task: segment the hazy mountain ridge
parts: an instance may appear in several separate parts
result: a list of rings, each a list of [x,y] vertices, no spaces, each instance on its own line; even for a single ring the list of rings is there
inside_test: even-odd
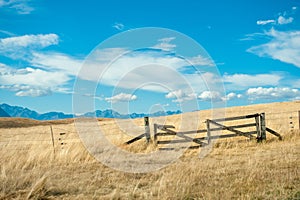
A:
[[[73,118],[74,116],[73,114],[66,114],[62,112],[50,112],[39,114],[38,112],[25,108],[18,106],[13,106],[6,104],[0,104],[0,113],[0,117],[18,117],[29,118],[39,120],[51,120],[62,119]],[[115,111],[108,109],[106,110],[97,110],[93,112],[88,112],[84,114],[75,116],[77,117],[87,117],[108,118],[120,118],[124,119],[131,118],[140,118],[146,116],[154,117],[161,116],[171,115],[175,114],[179,114],[182,112],[178,110],[176,111],[165,111],[167,112],[159,111],[154,113],[148,114],[143,113],[121,114]],[[3,112],[1,112],[2,108]]]
[[[1,108],[0,109],[0,117],[9,117],[11,116],[7,113]]]

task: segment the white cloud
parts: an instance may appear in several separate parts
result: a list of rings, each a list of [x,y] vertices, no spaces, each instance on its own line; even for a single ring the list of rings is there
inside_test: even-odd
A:
[[[279,60],[286,63],[292,64],[298,67],[300,67],[300,31],[285,31],[287,32],[280,31],[276,31],[276,30],[272,28],[271,30],[265,33],[265,36],[269,37],[272,39],[270,41],[264,44],[252,47],[247,50],[248,52],[253,53],[261,57],[271,57],[272,59]]]
[[[157,103],[152,106],[163,107],[161,108],[171,106],[167,103],[165,104]]]
[[[43,68],[49,70],[58,70],[68,75],[71,75],[76,76],[78,73],[81,67],[83,60],[78,59],[65,54],[55,52],[45,53],[33,52],[32,57],[32,59],[28,62],[30,62],[32,66]]]
[[[228,94],[224,97],[222,97],[222,99],[228,101],[236,99],[239,99],[243,97],[242,94],[237,94],[233,92],[232,92]]]
[[[245,74],[234,74],[232,75],[227,74],[223,75],[223,80],[226,88],[230,90],[241,90],[246,89],[250,87],[263,86],[269,86],[278,85],[280,81],[283,77],[281,75],[277,74],[257,74],[253,75]]]
[[[207,57],[203,57],[202,55],[197,55],[197,56],[190,58],[188,58],[188,60],[192,65],[197,66],[215,66],[215,65],[212,59]]]
[[[15,84],[17,85],[0,85],[0,89],[4,89],[16,92],[15,95],[18,96],[29,96],[33,97],[44,96],[48,96],[52,94],[52,92],[50,88],[30,86],[28,85],[19,85]]]
[[[144,87],[141,89],[160,92],[165,92],[182,89],[186,89],[190,87],[200,89],[203,91],[206,87],[206,83],[214,83],[217,78],[211,78],[208,73],[201,74],[193,67],[186,67],[192,65],[184,59],[169,54],[165,52],[149,51],[141,51],[127,52],[126,49],[117,48],[107,49],[99,50],[92,55],[94,56],[84,63],[84,67],[80,73],[78,78],[91,81],[96,81],[100,80],[102,84],[129,89],[139,88],[146,83],[155,83],[156,85],[152,84]],[[186,68],[190,71],[185,72]],[[194,58],[187,58],[188,60]]]
[[[59,40],[58,36],[55,34],[40,34],[36,35],[28,35],[18,36],[0,39],[0,54],[15,59],[22,59],[28,67],[25,67],[17,69],[8,66],[4,64],[0,64],[0,82],[1,88],[16,92],[16,96],[41,96],[50,95],[54,92],[65,93],[70,93],[71,88],[66,88],[66,86],[71,79],[77,74],[80,68],[82,60],[63,54],[55,52],[42,53],[41,49],[49,46],[58,44]]]
[[[0,76],[0,84],[4,85],[7,84],[22,84],[39,86],[43,87],[44,85],[45,87],[55,85],[62,84],[69,80],[67,75],[58,72],[54,72],[46,71],[39,69],[34,69],[29,67],[25,68],[17,69],[10,68],[6,66],[6,67],[1,69],[1,71],[5,71],[5,73],[1,73]]]
[[[175,40],[177,38],[173,37],[169,37],[167,38],[163,38],[158,40],[159,43],[153,46],[153,48],[160,49],[166,51],[173,51],[176,47],[176,45],[171,43],[171,41]]]
[[[298,89],[286,88],[272,87],[268,88],[258,87],[256,88],[249,88],[246,93],[247,94],[249,99],[251,100],[262,99],[282,99],[280,98],[289,99],[296,99],[300,97],[300,92]]]
[[[194,93],[190,93],[184,92],[184,91],[180,89],[180,90],[173,91],[168,93],[164,96],[169,99],[176,99],[171,101],[175,102],[182,102],[186,101],[195,100],[197,97],[198,96]]]
[[[38,34],[36,35],[30,35],[16,36],[5,38],[0,39],[0,54],[15,59],[19,59],[26,60],[30,59],[32,52],[30,51],[35,50],[39,50],[46,47],[53,45],[57,45],[59,43],[59,39],[58,35],[54,34]]]
[[[221,96],[220,92],[214,91],[205,91],[201,93],[198,97],[199,100],[206,101],[223,101],[222,94]]]
[[[283,25],[292,23],[294,20],[294,18],[287,15],[291,15],[295,14],[295,9],[296,11],[297,7],[291,7],[293,8],[289,11],[286,11],[282,13],[277,14],[279,15],[277,19],[262,20],[258,20],[257,23],[257,25],[265,25],[269,24],[276,25]]]
[[[244,38],[240,39],[242,41],[249,41],[254,40],[258,38],[265,38],[265,34],[263,33],[252,33],[250,34],[246,34]]]
[[[5,89],[10,90],[16,92],[16,96],[41,96],[50,95],[54,91],[65,92],[69,90],[63,87],[71,79],[66,74],[59,72],[52,71],[47,71],[39,69],[34,69],[29,67],[25,68],[17,69],[12,68],[3,64],[0,64],[0,83],[1,89]]]
[[[263,25],[270,24],[274,24],[277,22],[274,20],[258,20],[257,23],[257,25]]]
[[[120,23],[115,23],[112,27],[120,31],[124,29],[125,25],[124,27],[124,24]]]
[[[294,18],[292,17],[285,18],[284,16],[279,16],[277,20],[278,24],[281,25],[288,24],[293,22]]]
[[[24,70],[26,75],[20,75],[20,70],[18,71],[19,81],[10,74],[0,76],[4,84],[12,85],[15,84],[23,85],[29,85],[28,80],[38,79],[33,86],[43,83],[42,76],[47,76],[52,80],[53,73],[58,77],[59,83],[54,82],[54,85],[44,84],[53,91],[64,91],[63,87],[66,83],[77,75],[81,79],[96,82],[101,81],[101,84],[129,89],[139,88],[146,83],[155,83],[143,87],[143,89],[152,91],[161,92],[172,91],[181,89],[186,91],[187,88],[196,88],[198,93],[207,89],[207,85],[216,83],[217,78],[209,73],[204,73],[200,74],[194,67],[190,67],[191,63],[198,66],[212,66],[213,62],[210,58],[206,58],[201,55],[184,59],[170,54],[166,52],[151,50],[130,51],[124,48],[110,48],[97,50],[91,55],[90,59],[85,61],[84,68],[81,68],[83,60],[72,56],[56,52],[42,52],[41,49],[48,46],[58,44],[60,38],[55,34],[50,34],[42,35],[27,35],[0,39],[0,53],[9,57],[21,59],[28,63],[29,68],[35,71],[29,74],[26,67]],[[164,38],[158,41],[164,43],[168,43],[176,38]],[[35,75],[40,73],[40,77]],[[59,79],[63,77],[65,81]],[[55,85],[56,89],[52,89]]]
[[[269,24],[276,25],[283,25],[288,24],[293,22],[294,18],[292,17],[287,17],[280,15],[276,20],[272,19],[273,20],[259,20],[257,21],[257,25],[265,25]]]
[[[43,48],[51,45],[55,45],[58,44],[59,40],[59,39],[58,35],[54,34],[39,34],[35,35],[27,35],[19,36],[4,38],[0,39],[0,46],[1,50],[4,50],[6,48],[24,48],[28,47],[39,48]]]
[[[176,99],[171,101],[176,102],[183,102],[192,100],[209,101],[227,101],[242,98],[242,96],[241,94],[237,94],[233,92],[230,93],[226,95],[222,95],[222,92],[218,91],[209,91],[207,90],[202,92],[198,95],[195,93],[189,93],[181,90],[177,90],[175,91],[169,92],[165,97],[169,99]]]
[[[109,102],[113,103],[120,102],[126,102],[133,101],[137,99],[137,96],[135,95],[123,93],[120,93],[116,95],[109,98],[105,98],[106,101]]]
[[[17,96],[28,96],[35,97],[46,96],[50,96],[52,93],[53,92],[49,89],[47,90],[39,88],[32,88],[25,90],[23,89],[17,92],[16,95]]]
[[[0,7],[4,7],[15,10],[18,14],[30,14],[33,10],[34,12],[34,8],[29,5],[30,0],[0,0]]]

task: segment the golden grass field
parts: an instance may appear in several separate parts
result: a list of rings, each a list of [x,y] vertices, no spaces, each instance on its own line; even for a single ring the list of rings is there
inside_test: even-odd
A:
[[[284,199],[289,200],[300,199],[300,137],[298,111],[300,110],[300,102],[286,102],[227,108],[225,111],[226,117],[266,112],[266,125],[283,135],[283,141],[267,133],[267,142],[259,143],[240,137],[218,140],[209,154],[200,160],[199,155],[201,149],[187,150],[178,161],[162,169],[149,173],[128,173],[114,170],[100,163],[88,153],[78,136],[73,120],[52,121],[42,122],[24,119],[8,118],[0,119],[0,153],[1,157],[0,180],[0,199]],[[119,120],[118,124],[123,128],[119,128],[115,120],[111,119],[101,119],[98,123],[106,136],[111,142],[130,152],[141,153],[156,151],[158,147],[152,144],[147,146],[144,139],[127,146],[123,143],[134,136],[143,133],[143,119],[136,119],[131,123],[127,120]],[[177,115],[150,119],[150,128],[155,123],[175,125],[177,130],[191,130],[195,127],[200,129],[205,128],[204,119],[211,119],[211,110]],[[51,137],[50,124],[52,128],[54,137],[54,148]],[[190,120],[199,117],[199,121]],[[125,133],[129,131],[131,135]]]

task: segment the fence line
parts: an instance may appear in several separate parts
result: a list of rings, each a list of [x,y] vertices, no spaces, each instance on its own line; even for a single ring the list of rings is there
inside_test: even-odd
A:
[[[282,111],[284,112],[270,113],[267,112],[266,120],[266,124],[272,126],[271,128],[278,126],[282,126],[287,127],[292,130],[300,129],[300,111]],[[1,146],[7,145],[11,146],[16,143],[20,143],[24,142],[28,143],[32,142],[34,145],[36,141],[37,142],[45,143],[48,142],[51,144],[51,139],[40,139],[39,137],[48,135],[50,131],[44,131],[46,132],[40,131],[42,132],[16,133],[4,134],[0,133],[0,142]],[[53,125],[53,132],[55,148],[57,148],[63,145],[70,144],[80,143],[81,141],[77,134],[77,131],[72,130],[60,127],[60,125]],[[116,129],[120,132],[123,132],[117,124],[119,123],[109,122],[109,130],[106,132],[115,132]],[[210,127],[209,130],[211,131],[224,130],[225,127],[220,126],[217,128]],[[107,136],[114,135],[118,135],[115,133],[110,134],[108,133],[103,134]],[[142,133],[144,134],[139,135],[140,139],[144,137],[146,133]],[[273,116],[280,114],[284,115],[283,117]],[[243,128],[241,127],[236,127],[232,126],[231,128],[235,129],[238,128]],[[25,139],[29,136],[34,137],[31,139]],[[59,135],[64,131],[65,135]],[[154,139],[161,135],[155,135]],[[250,136],[254,132],[249,132]],[[248,125],[255,125],[253,123]],[[30,126],[25,128],[31,128]],[[103,131],[106,131],[104,127]],[[101,123],[99,126],[101,127]],[[257,110],[258,109],[252,109]]]
[[[176,143],[191,142],[198,143],[199,147],[210,144],[211,140],[222,138],[227,138],[239,136],[244,136],[250,139],[256,138],[252,135],[256,135],[257,141],[261,141],[266,140],[266,134],[267,132],[277,137],[281,140],[282,136],[278,133],[272,129],[266,126],[266,120],[265,113],[247,115],[231,117],[216,119],[208,119],[205,121],[206,125],[206,129],[194,130],[190,131],[178,132],[170,129],[176,128],[172,125],[164,125],[154,124],[154,133],[153,137],[155,144],[165,144]],[[228,121],[244,120],[248,120],[251,119],[255,119],[255,123],[244,122],[244,124],[234,125],[225,125],[224,123]],[[145,133],[138,136],[124,143],[129,144],[139,140],[144,137],[147,137],[147,130]],[[159,141],[158,138],[160,136],[176,136],[182,139],[165,140]],[[211,135],[211,132],[225,130],[234,133],[223,135]],[[203,137],[193,138],[187,135],[190,134],[197,134],[199,133],[206,133],[206,136]],[[246,132],[238,129],[245,128],[249,127],[255,127],[255,130]],[[162,131],[164,132],[158,132],[158,130]],[[213,125],[214,127],[210,126]]]

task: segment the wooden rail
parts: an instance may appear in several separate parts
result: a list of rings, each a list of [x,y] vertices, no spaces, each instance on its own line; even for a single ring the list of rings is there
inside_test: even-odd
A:
[[[206,129],[194,130],[181,132],[177,132],[170,129],[175,129],[174,125],[166,125],[154,124],[154,131],[153,139],[155,144],[167,144],[184,143],[191,142],[196,143],[199,147],[205,145],[210,144],[211,140],[215,140],[221,138],[229,138],[238,136],[242,136],[246,137],[250,139],[256,138],[258,142],[266,140],[266,131],[276,136],[281,140],[282,138],[280,134],[270,128],[266,127],[265,117],[265,113],[255,114],[216,119],[206,119]],[[124,144],[130,144],[141,139],[141,138],[146,137],[147,144],[151,140],[150,133],[149,122],[149,118],[145,116],[144,120],[145,126],[145,133],[141,134],[130,140]],[[235,125],[230,126],[222,124],[222,122],[250,119],[252,118],[255,119],[253,123],[246,123]],[[165,140],[158,140],[158,137],[162,137],[165,136],[176,136],[181,139]],[[222,130],[226,130],[233,133],[230,134],[212,135],[212,131],[213,132]],[[198,133],[206,133],[206,136],[203,137],[193,138],[187,135],[192,134],[196,134]],[[246,132],[238,129],[247,128],[249,127],[255,127],[255,130]],[[212,127],[212,125],[216,127]]]
[[[196,130],[181,132],[177,132],[173,130],[169,130],[176,128],[172,125],[162,125],[154,124],[154,142],[157,144],[168,144],[183,143],[194,142],[200,146],[208,144],[213,140],[221,138],[229,138],[239,136],[243,136],[252,139],[256,138],[258,142],[266,140],[266,131],[276,136],[281,140],[282,138],[280,134],[275,131],[271,129],[266,127],[265,117],[265,113],[257,114],[245,115],[246,116],[227,117],[229,118],[212,119],[214,120],[208,119],[206,121],[206,129]],[[230,126],[222,124],[222,122],[250,119],[252,118],[256,119],[254,123],[250,123],[248,122],[243,124],[235,125]],[[173,136],[171,135],[179,137],[182,139],[164,140],[158,140],[158,137],[169,136]],[[226,130],[233,133],[229,134],[215,135],[210,134],[215,131],[219,131],[221,130]],[[187,136],[190,134],[195,134],[197,133],[206,133],[206,136],[202,137],[194,138]],[[249,127],[255,127],[255,130],[246,132],[238,129],[245,128]],[[215,127],[211,128],[213,124]]]

